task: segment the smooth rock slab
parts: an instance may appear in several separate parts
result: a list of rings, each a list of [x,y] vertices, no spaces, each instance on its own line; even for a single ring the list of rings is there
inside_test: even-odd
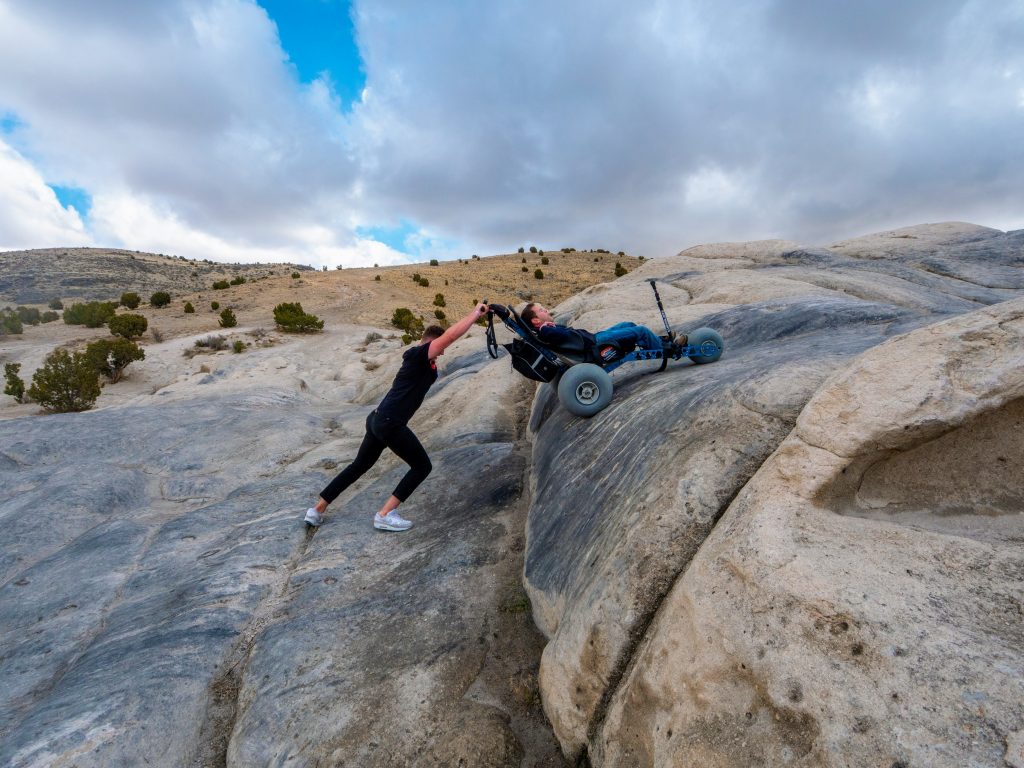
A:
[[[660,375],[642,376],[638,365],[615,372],[616,394],[610,407],[590,420],[570,418],[543,386],[530,421],[535,437],[526,575],[537,624],[549,638],[540,669],[545,708],[566,754],[574,758],[595,744],[608,704],[660,605],[731,501],[794,426],[801,409],[822,382],[865,350],[899,334],[1019,294],[1024,286],[1024,236],[959,224],[928,240],[928,265],[920,251],[901,255],[900,246],[912,238],[885,238],[892,254],[873,251],[877,238],[868,238],[862,253],[856,240],[835,249],[799,249],[783,243],[707,246],[655,261],[613,284],[588,290],[561,308],[590,330],[625,318],[655,323],[638,308],[644,299],[653,306],[644,278],[661,277],[668,315],[681,331],[707,324],[723,332],[726,354],[714,365],[696,367],[677,363]],[[956,276],[935,270],[934,259],[962,263]],[[961,279],[969,271],[978,282]]]
[[[485,372],[479,343],[444,376],[413,425],[435,460],[435,471],[406,507],[418,526],[401,536],[375,532],[369,520],[406,469],[391,453],[332,508],[328,523],[311,538],[301,522],[302,510],[358,447],[368,407],[333,399],[338,391],[377,391],[361,365],[350,366],[358,379],[323,383],[312,375],[307,395],[244,379],[245,366],[302,367],[323,355],[317,340],[295,340],[286,346],[221,360],[232,369],[211,386],[179,381],[171,397],[75,415],[33,417],[0,422],[0,523],[5,529],[0,594],[0,764],[16,766],[263,765],[271,753],[301,762],[318,754],[344,765],[386,765],[397,754],[422,764],[561,764],[536,700],[537,638],[524,607],[507,614],[499,606],[526,602],[518,583],[525,453],[518,440],[528,390],[522,382]],[[40,509],[52,524],[39,527]]]
[[[1024,458],[1019,432],[1024,409],[1024,302],[1015,300],[917,331],[879,346],[830,378],[802,412],[796,428],[738,496],[662,605],[613,700],[591,754],[596,765],[819,766],[875,765],[996,766],[1012,761],[1024,717],[1024,552],[1024,492],[1018,482],[1011,498],[992,498],[1001,491],[982,470],[966,489],[956,459],[961,450],[997,464],[999,454],[1019,467]],[[914,502],[920,515],[935,515],[931,525],[893,515],[871,495],[872,520],[861,516],[863,481],[882,465],[904,469],[906,490],[889,490],[897,511]],[[979,536],[953,518],[976,516],[1003,523]],[[966,511],[933,506],[944,490],[957,495]],[[932,495],[917,496],[912,485],[921,478]],[[958,451],[945,450],[949,439],[958,441]]]

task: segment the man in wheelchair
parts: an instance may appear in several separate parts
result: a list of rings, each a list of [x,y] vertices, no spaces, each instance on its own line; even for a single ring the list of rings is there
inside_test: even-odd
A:
[[[686,334],[677,334],[671,338],[659,336],[645,326],[630,322],[622,322],[595,333],[556,324],[547,309],[539,303],[529,303],[523,310],[520,316],[523,322],[533,329],[540,341],[552,347],[596,346],[600,355],[605,356],[605,348],[612,347],[622,353],[627,353],[637,346],[646,350],[671,350],[675,347],[686,347],[688,340]]]

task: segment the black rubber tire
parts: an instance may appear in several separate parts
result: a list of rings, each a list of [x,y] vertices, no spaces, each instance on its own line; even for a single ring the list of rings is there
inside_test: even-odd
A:
[[[575,416],[590,417],[604,409],[612,400],[613,388],[611,379],[606,371],[594,364],[584,363],[571,366],[562,376],[558,384],[558,397],[563,406]]]
[[[724,350],[724,341],[718,332],[710,328],[703,327],[694,331],[688,335],[688,346],[699,348],[700,352],[689,356],[695,364],[703,364],[715,362],[720,358]]]

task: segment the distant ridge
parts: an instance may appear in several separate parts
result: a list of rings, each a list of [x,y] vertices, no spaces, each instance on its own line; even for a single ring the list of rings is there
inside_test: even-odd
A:
[[[0,252],[0,301],[21,304],[41,304],[55,298],[114,299],[127,290],[147,294],[161,289],[177,293],[200,290],[217,278],[242,275],[248,278],[286,270],[312,270],[307,266],[288,264],[227,264],[128,250],[96,248],[49,248]]]

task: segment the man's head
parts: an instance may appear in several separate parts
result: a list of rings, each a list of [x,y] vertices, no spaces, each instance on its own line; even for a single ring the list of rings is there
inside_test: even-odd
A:
[[[520,315],[523,321],[531,327],[537,329],[546,323],[553,323],[554,321],[548,310],[542,304],[530,302],[525,307]]]
[[[428,343],[433,340],[439,338],[444,334],[444,330],[441,326],[435,325],[430,325],[424,330],[422,338],[423,343]]]

